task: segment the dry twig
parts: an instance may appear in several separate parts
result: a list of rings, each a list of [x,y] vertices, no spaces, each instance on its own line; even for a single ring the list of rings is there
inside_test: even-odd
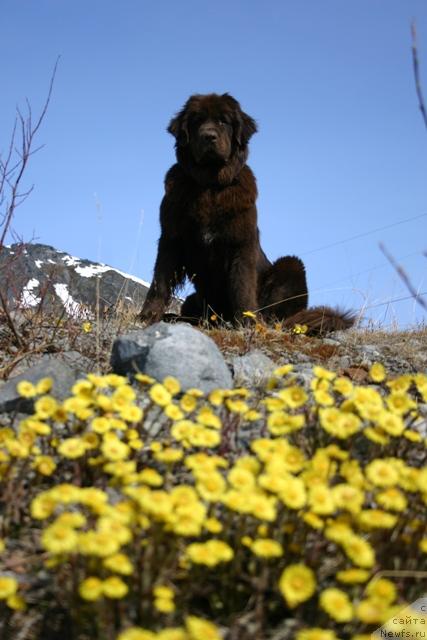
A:
[[[421,112],[425,126],[427,127],[427,113],[423,96],[420,79],[419,66],[417,43],[416,35],[416,25],[413,21],[411,25],[412,45],[412,55],[414,75],[416,90],[419,103],[419,108]]]

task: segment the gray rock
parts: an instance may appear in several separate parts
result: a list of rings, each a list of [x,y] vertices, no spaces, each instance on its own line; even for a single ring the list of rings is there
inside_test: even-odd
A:
[[[186,324],[181,323],[173,324],[159,322],[146,329],[132,331],[116,339],[112,347],[111,364],[114,372],[124,375],[132,375],[139,371],[147,374],[158,380],[170,375],[179,379],[183,389],[196,387],[207,393],[215,388],[231,388],[232,380],[230,372],[220,351],[213,341],[201,332]]]
[[[60,401],[69,396],[71,388],[81,372],[80,367],[72,367],[61,359],[55,356],[45,355],[37,363],[20,374],[10,379],[0,387],[0,412],[20,411],[27,414],[33,412],[33,399],[21,398],[16,389],[17,383],[23,380],[31,382],[35,384],[41,379],[45,377],[49,377],[53,379],[54,383],[50,394]]]
[[[366,345],[361,345],[359,348],[362,354],[368,358],[372,358],[372,357],[376,358],[380,357],[380,352],[378,351],[378,347],[375,345],[364,344]]]
[[[333,338],[323,338],[322,343],[327,345],[334,346],[338,346],[342,343],[340,341]]]
[[[276,367],[276,364],[260,350],[254,350],[242,356],[233,356],[231,363],[234,373],[234,383],[238,386],[259,387],[264,385]]]

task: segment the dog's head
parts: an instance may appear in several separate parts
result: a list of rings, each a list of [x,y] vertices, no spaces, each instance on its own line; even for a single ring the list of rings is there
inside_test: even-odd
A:
[[[182,109],[170,122],[168,130],[176,139],[176,145],[178,162],[199,181],[215,182],[214,175],[234,175],[245,162],[247,157],[247,146],[250,138],[257,130],[255,121],[242,110],[237,100],[228,94],[192,95]],[[219,182],[224,183],[220,176]]]

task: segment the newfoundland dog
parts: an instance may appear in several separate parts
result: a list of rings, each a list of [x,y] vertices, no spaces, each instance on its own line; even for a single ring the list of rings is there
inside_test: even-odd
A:
[[[140,316],[143,321],[154,322],[161,320],[173,292],[188,278],[196,290],[182,304],[181,315],[191,320],[208,319],[213,315],[233,323],[244,322],[244,311],[258,312],[264,319],[283,320],[285,326],[307,324],[309,332],[317,333],[350,327],[354,321],[353,315],[325,307],[307,309],[308,297],[304,265],[299,258],[291,256],[281,257],[273,263],[269,261],[260,245],[256,206],[257,190],[255,177],[247,164],[248,142],[257,129],[255,121],[242,110],[238,102],[229,94],[192,95],[182,109],[170,122],[168,130],[175,138],[177,163],[170,168],[165,177],[165,192],[160,211],[161,233],[153,280]]]

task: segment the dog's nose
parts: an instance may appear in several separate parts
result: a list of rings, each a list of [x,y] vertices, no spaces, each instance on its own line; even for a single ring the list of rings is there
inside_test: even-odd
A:
[[[206,142],[214,142],[218,139],[218,135],[216,131],[214,130],[205,130],[202,134],[202,139]]]

